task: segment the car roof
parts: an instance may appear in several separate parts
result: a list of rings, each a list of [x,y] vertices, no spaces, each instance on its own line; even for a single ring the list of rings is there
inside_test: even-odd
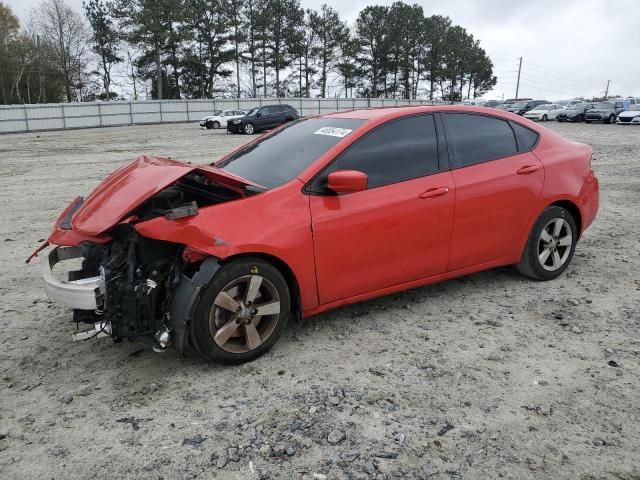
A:
[[[417,113],[442,112],[450,111],[463,112],[471,112],[489,114],[500,117],[517,119],[522,117],[515,116],[506,112],[492,108],[468,105],[422,105],[418,106],[383,107],[363,109],[358,109],[324,114],[317,116],[320,118],[345,118],[369,120],[384,120],[396,118]]]

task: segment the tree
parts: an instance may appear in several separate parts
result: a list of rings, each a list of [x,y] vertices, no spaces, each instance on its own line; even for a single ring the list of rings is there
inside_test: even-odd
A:
[[[10,74],[13,69],[13,55],[11,55],[13,45],[16,40],[20,27],[19,20],[13,13],[11,9],[2,2],[0,2],[0,94],[2,97],[2,103],[6,104],[9,103],[9,92]]]
[[[229,38],[233,46],[233,52],[236,74],[236,94],[239,99],[241,95],[240,64],[242,57],[241,46],[246,40],[246,34],[243,28],[244,20],[244,0],[229,0],[228,5],[228,23],[231,30],[230,38]]]
[[[386,70],[388,59],[387,25],[386,21],[389,11],[388,7],[380,6],[368,6],[360,12],[356,21],[356,35],[359,42],[362,47],[362,68],[368,77],[369,84],[366,88],[366,92],[372,97],[378,97],[380,91],[379,87],[381,80],[384,85],[384,92],[386,95]]]
[[[111,2],[105,2],[102,0],[90,0],[87,2],[83,2],[83,8],[87,19],[93,31],[93,44],[91,48],[98,58],[99,69],[106,98],[108,101],[111,97],[110,85],[111,87],[111,71],[114,65],[124,60],[118,55],[119,48],[120,36],[114,22],[114,4]]]
[[[197,41],[198,47],[196,52],[189,48],[183,61],[186,72],[199,72],[200,90],[202,98],[210,98],[214,97],[215,83],[217,77],[230,77],[231,71],[224,65],[233,59],[234,51],[228,48],[229,36],[228,12],[225,0],[187,0],[186,21],[193,38]]]
[[[318,54],[320,66],[320,95],[322,98],[326,97],[327,79],[328,73],[334,68],[339,48],[348,32],[346,25],[340,19],[338,12],[337,12],[323,3],[319,12],[309,11],[309,25],[312,31],[318,39]]]
[[[160,99],[164,98],[162,58],[162,54],[168,42],[168,29],[164,12],[168,0],[117,0],[116,7],[116,15],[119,19],[122,27],[126,34],[126,38],[131,44],[139,46],[141,50],[141,56],[137,62],[139,66],[151,60],[155,65],[155,86],[156,98]]]
[[[427,73],[427,78],[430,82],[429,93],[430,100],[434,100],[435,86],[439,79],[441,72],[446,46],[446,38],[447,32],[451,27],[451,21],[449,17],[445,17],[438,15],[434,15],[425,19],[424,29],[425,31],[426,54],[423,60],[425,69]]]
[[[65,94],[68,102],[73,101],[74,80],[78,80],[85,66],[85,49],[88,37],[86,29],[81,16],[77,13],[62,0],[43,0],[39,5],[34,15],[36,31],[42,35],[43,39],[52,49],[52,61],[63,75]]]
[[[303,22],[304,13],[299,4],[299,0],[267,0],[266,5],[270,18],[264,25],[265,40],[265,44],[269,51],[269,65],[275,70],[275,88],[276,96],[281,97],[283,93],[280,87],[280,76],[282,71],[290,65],[292,54],[291,55],[292,47],[295,43],[295,26]]]
[[[345,98],[348,98],[350,88],[353,97],[353,90],[357,85],[358,81],[362,75],[362,71],[358,64],[361,52],[361,45],[359,41],[351,37],[346,29],[345,36],[341,38],[340,49],[340,54],[336,64],[336,68],[343,80],[343,85],[345,92]]]

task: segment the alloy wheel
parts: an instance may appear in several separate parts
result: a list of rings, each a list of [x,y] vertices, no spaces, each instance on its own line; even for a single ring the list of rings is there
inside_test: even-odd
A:
[[[267,341],[275,329],[281,310],[280,298],[276,288],[271,281],[259,275],[245,275],[230,282],[217,294],[209,314],[209,329],[215,343],[224,350],[231,353],[244,353],[254,350]]]
[[[245,133],[250,135],[254,133],[254,126],[250,123],[245,125]]]
[[[546,270],[551,272],[560,269],[565,263],[570,255],[573,243],[573,235],[570,224],[563,218],[555,218],[548,222],[542,230],[538,243],[538,256],[541,266]]]

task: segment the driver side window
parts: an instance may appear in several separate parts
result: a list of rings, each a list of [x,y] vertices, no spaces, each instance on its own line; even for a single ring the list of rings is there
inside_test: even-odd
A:
[[[439,170],[438,145],[434,117],[430,115],[420,115],[398,119],[385,124],[375,129],[352,145],[325,171],[324,180],[331,171],[342,170],[357,170],[366,173],[368,177],[368,189],[413,179],[432,174]]]

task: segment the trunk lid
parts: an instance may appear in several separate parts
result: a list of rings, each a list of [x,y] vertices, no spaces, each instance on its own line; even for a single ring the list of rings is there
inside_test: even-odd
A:
[[[71,221],[72,229],[84,235],[99,235],[118,223],[148,199],[189,173],[198,172],[215,181],[232,189],[241,189],[247,186],[259,186],[249,181],[209,165],[194,165],[179,161],[170,159],[141,156],[116,170],[99,184],[76,211]]]

